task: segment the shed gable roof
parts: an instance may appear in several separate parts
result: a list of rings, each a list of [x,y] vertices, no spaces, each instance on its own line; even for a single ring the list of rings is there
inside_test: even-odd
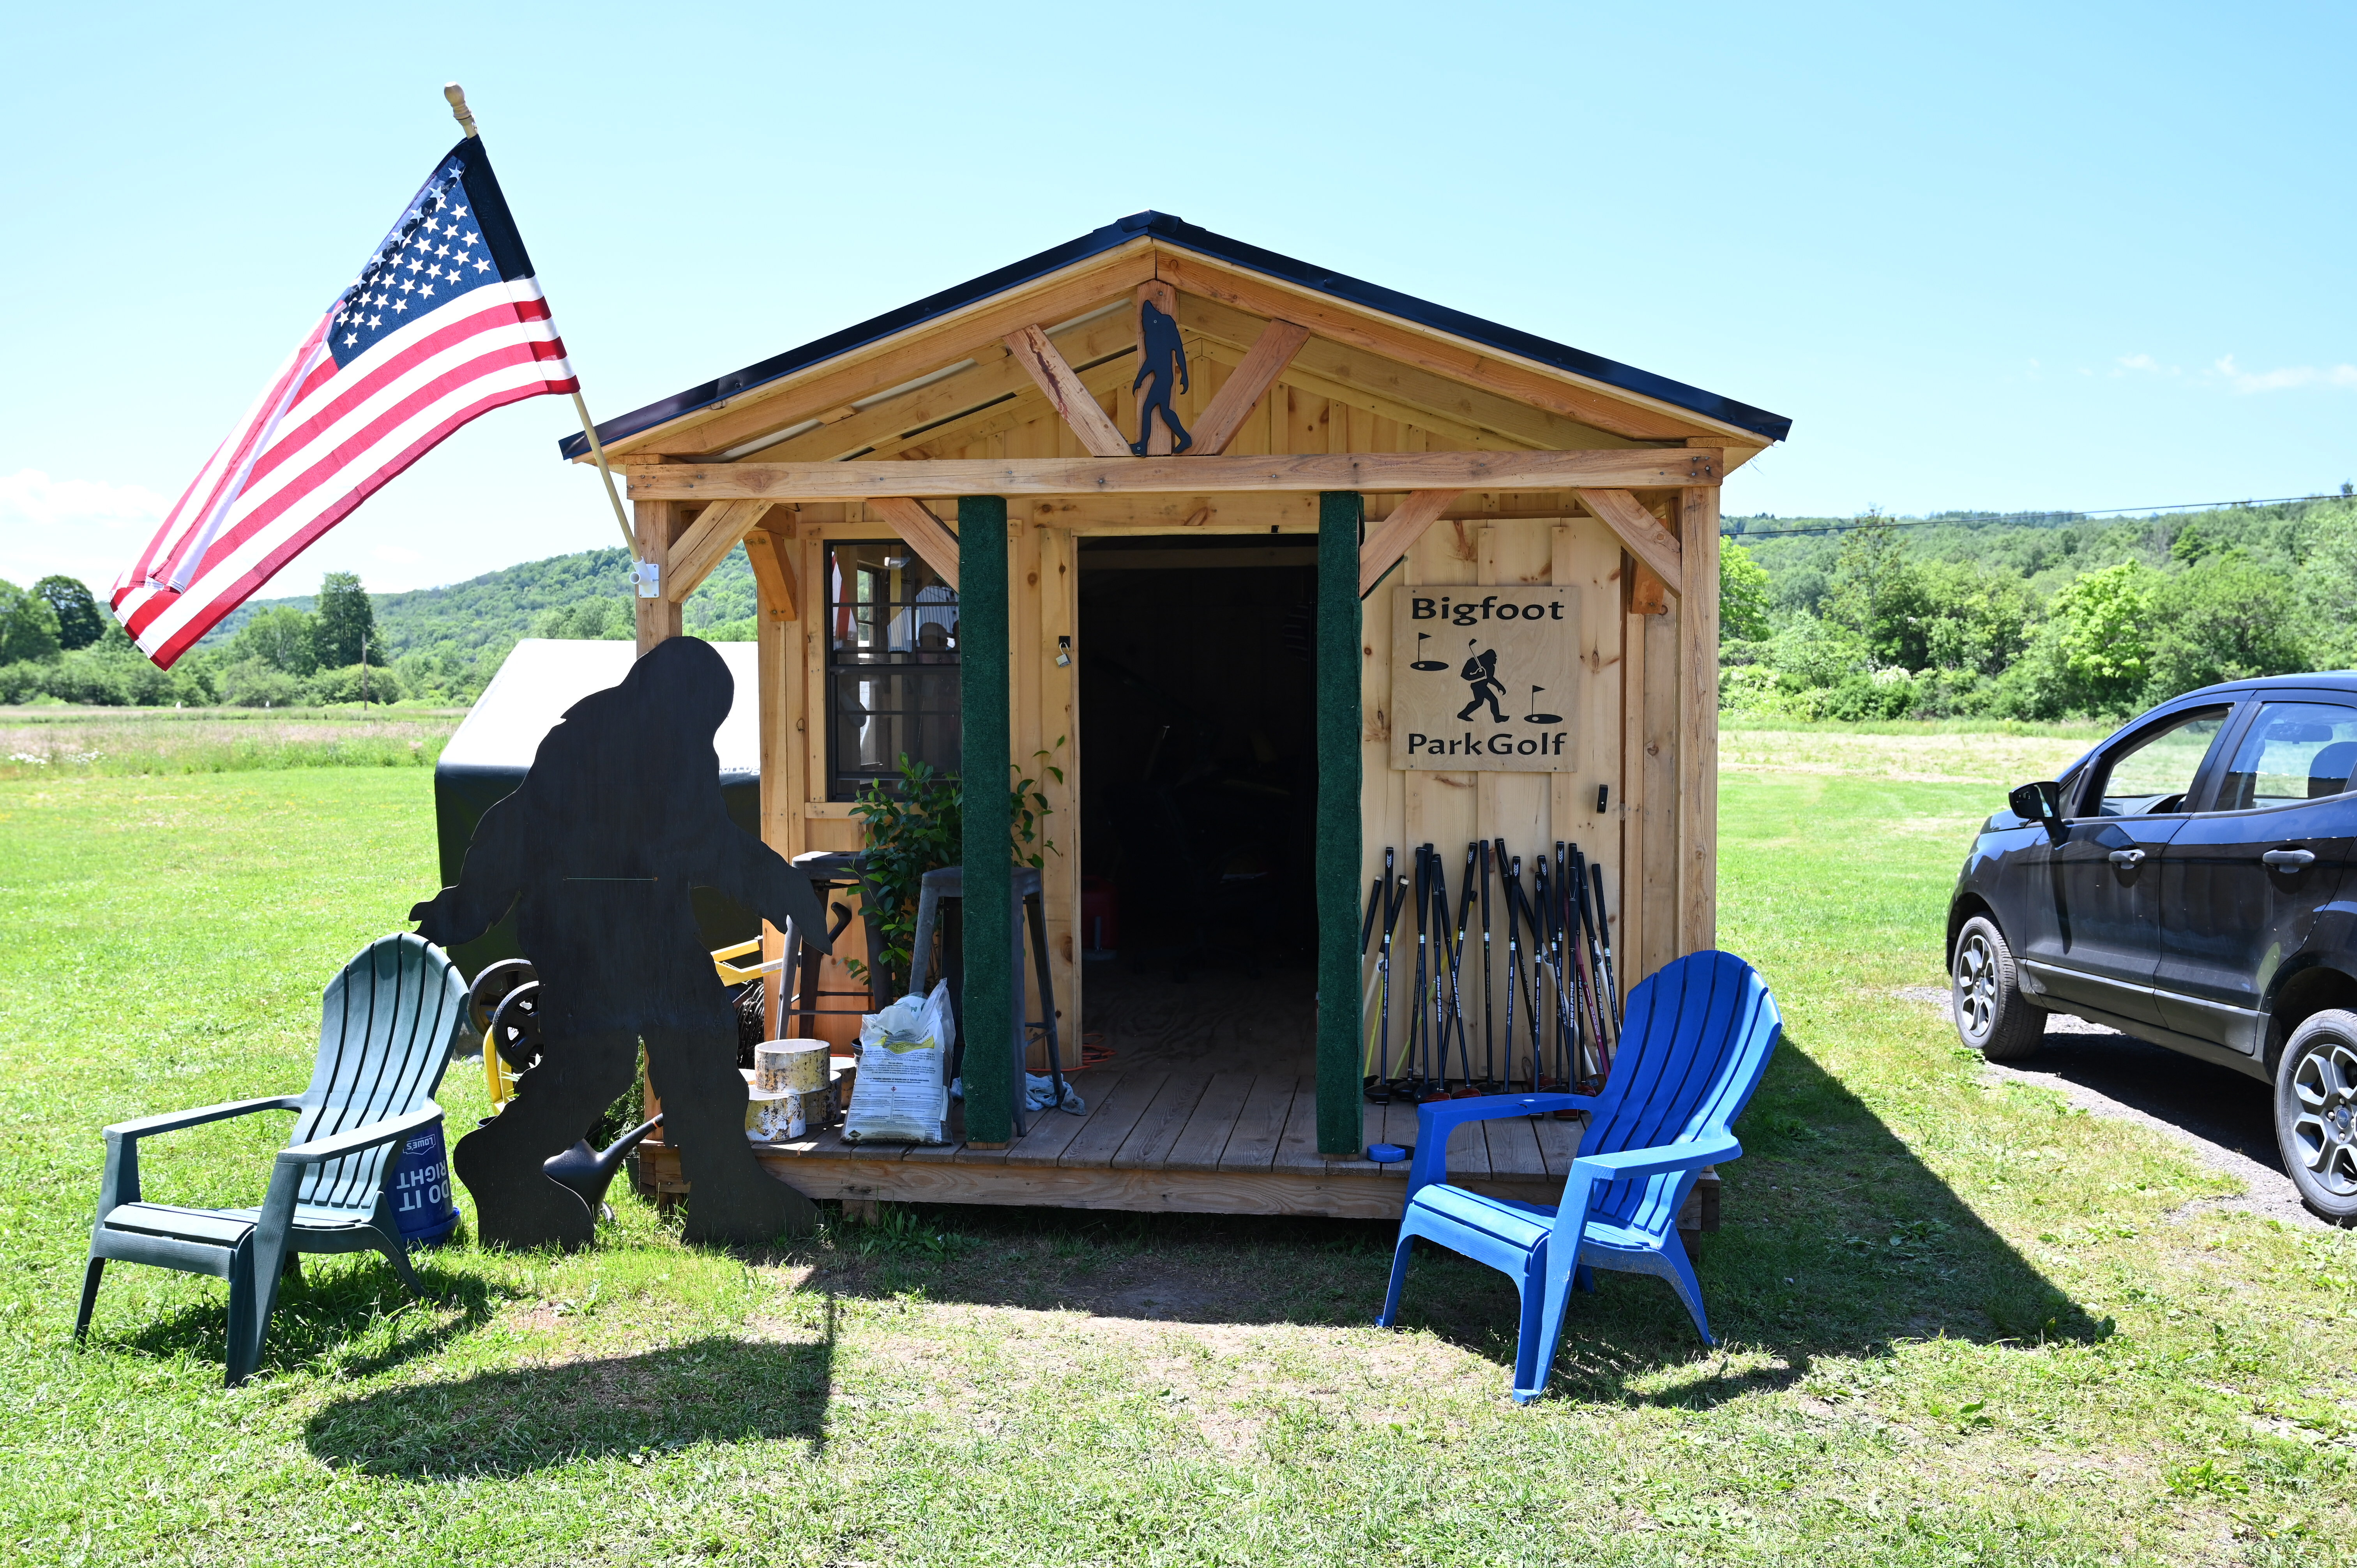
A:
[[[1142,240],[1202,256],[1334,299],[1343,305],[1388,316],[1642,399],[1674,407],[1770,441],[1786,439],[1792,421],[1751,405],[1480,317],[1222,236],[1170,215],[1147,210],[1118,220],[1091,233],[598,424],[601,442],[624,441],[1004,294],[1013,293],[1071,266]],[[587,455],[587,438],[576,433],[560,440],[560,453],[570,460]]]

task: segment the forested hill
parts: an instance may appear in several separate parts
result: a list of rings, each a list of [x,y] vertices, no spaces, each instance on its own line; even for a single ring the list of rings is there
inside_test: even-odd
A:
[[[626,553],[609,548],[527,562],[451,585],[372,596],[377,631],[389,660],[417,652],[447,652],[472,659],[490,650],[502,654],[517,639],[531,635],[630,635],[631,600]],[[683,609],[687,629],[717,640],[749,639],[756,607],[754,580],[741,547],[731,554],[691,596]],[[219,647],[256,614],[277,606],[312,611],[313,596],[251,600],[208,635],[202,647]],[[560,617],[567,625],[543,627]]]
[[[2053,513],[2031,519],[1959,513],[1930,518],[1728,518],[1723,556],[1723,702],[1731,709],[1803,718],[2117,716],[2205,684],[2248,676],[2357,666],[2357,501],[2346,495],[2115,521]]]

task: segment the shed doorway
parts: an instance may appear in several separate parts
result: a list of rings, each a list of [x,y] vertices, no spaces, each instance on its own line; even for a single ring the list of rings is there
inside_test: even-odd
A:
[[[1077,552],[1082,896],[1080,925],[1085,1039],[1116,1072],[1196,1076],[1315,1074],[1317,933],[1314,873],[1317,780],[1313,629],[1317,546],[1311,539],[1247,536],[1083,538]]]

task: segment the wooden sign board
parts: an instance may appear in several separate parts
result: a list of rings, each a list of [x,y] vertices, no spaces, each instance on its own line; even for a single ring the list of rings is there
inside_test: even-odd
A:
[[[1391,765],[1403,769],[1548,772],[1574,770],[1578,630],[1577,593],[1568,588],[1401,585],[1394,591]]]

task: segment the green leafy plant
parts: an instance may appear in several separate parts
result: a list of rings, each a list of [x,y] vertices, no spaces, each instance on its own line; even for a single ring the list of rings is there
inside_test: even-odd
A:
[[[927,872],[958,863],[963,851],[962,780],[903,754],[898,761],[898,780],[872,779],[855,800],[851,814],[861,822],[865,862],[864,913],[878,940],[878,958],[891,989],[902,984],[910,972],[920,879]],[[1043,867],[1047,853],[1061,853],[1041,832],[1041,820],[1053,811],[1039,779],[1018,775],[1010,786],[1010,851],[1017,865]],[[843,961],[856,979],[869,982],[867,964],[848,956]],[[1065,774],[1050,760],[1042,760],[1039,772],[1060,785]],[[1036,758],[1048,759],[1066,743],[1060,736],[1052,746],[1034,753]]]

